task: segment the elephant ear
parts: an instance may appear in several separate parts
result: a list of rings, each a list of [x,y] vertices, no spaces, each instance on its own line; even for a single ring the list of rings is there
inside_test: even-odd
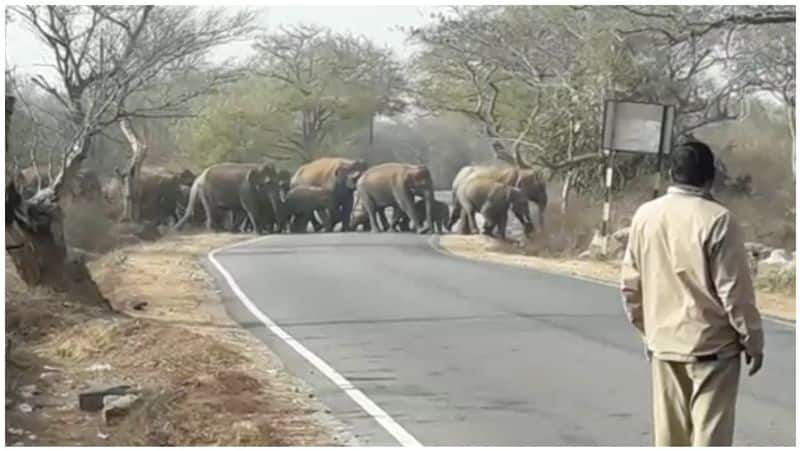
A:
[[[193,172],[187,169],[184,169],[179,175],[179,180],[180,184],[186,185],[190,185],[194,182],[195,178],[195,176]]]
[[[513,187],[506,187],[506,201],[512,204],[517,203],[521,195],[521,191],[517,188]]]
[[[247,172],[246,177],[247,181],[251,188],[259,189],[259,170],[255,169],[252,169]]]
[[[264,162],[258,169],[259,174],[266,179],[271,179],[276,175],[276,171],[273,164],[268,162]]]
[[[418,165],[411,171],[411,176],[414,181],[421,182],[426,180],[429,174],[427,167]]]

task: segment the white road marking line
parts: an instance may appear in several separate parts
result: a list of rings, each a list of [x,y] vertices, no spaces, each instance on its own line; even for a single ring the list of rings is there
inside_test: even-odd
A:
[[[485,262],[528,269],[552,275],[570,278],[615,288],[619,288],[619,285],[604,280],[553,270],[535,268],[531,268],[527,266],[519,265],[509,262],[503,262],[491,260],[486,261],[474,259],[460,255],[450,251],[441,245],[436,237],[431,237],[429,244],[434,250],[442,254],[450,257],[463,259],[476,262]],[[762,318],[785,327],[796,328],[796,323],[770,315],[762,314]]]
[[[211,262],[224,278],[234,293],[244,306],[275,335],[280,338],[319,371],[327,377],[340,389],[344,392],[369,415],[375,419],[400,445],[405,446],[419,447],[424,446],[374,402],[333,368],[286,332],[267,316],[259,310],[238,285],[230,274],[215,258],[216,253],[247,244],[252,244],[267,237],[260,237],[255,239],[236,243],[209,252],[208,257]]]

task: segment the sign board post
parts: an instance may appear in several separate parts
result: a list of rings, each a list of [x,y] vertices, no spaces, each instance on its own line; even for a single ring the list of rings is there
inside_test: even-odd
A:
[[[606,100],[604,107],[601,148],[607,156],[605,176],[605,199],[603,211],[603,221],[601,226],[602,254],[607,255],[613,176],[614,155],[619,152],[658,155],[658,171],[653,196],[657,196],[661,188],[661,169],[663,156],[670,152],[675,111],[673,106],[660,104]]]

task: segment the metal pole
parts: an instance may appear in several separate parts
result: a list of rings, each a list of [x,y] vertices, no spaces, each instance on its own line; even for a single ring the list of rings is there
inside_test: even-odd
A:
[[[615,152],[613,149],[609,151],[609,156],[607,160],[605,175],[605,200],[603,208],[603,219],[601,227],[602,251],[603,255],[607,255],[608,249],[608,241],[611,206],[613,174],[613,167]]]

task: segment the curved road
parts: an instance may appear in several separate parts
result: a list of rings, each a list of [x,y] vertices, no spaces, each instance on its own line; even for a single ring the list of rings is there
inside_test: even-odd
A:
[[[638,338],[624,316],[618,291],[608,286],[514,267],[470,261],[442,254],[431,246],[431,237],[408,234],[336,233],[270,236],[216,252],[213,259],[229,275],[219,284],[229,290],[229,313],[273,348],[291,371],[311,384],[322,401],[357,434],[361,444],[398,445],[392,423],[424,445],[650,445],[649,370]],[[744,375],[738,406],[735,445],[795,445],[795,328],[766,321],[766,357],[764,370],[752,379]],[[369,413],[342,390],[297,351],[297,343],[330,366],[391,418]],[[292,345],[262,323],[264,315],[297,341]],[[257,316],[239,300],[244,294],[260,312]],[[228,286],[232,280],[236,287],[234,296]]]

